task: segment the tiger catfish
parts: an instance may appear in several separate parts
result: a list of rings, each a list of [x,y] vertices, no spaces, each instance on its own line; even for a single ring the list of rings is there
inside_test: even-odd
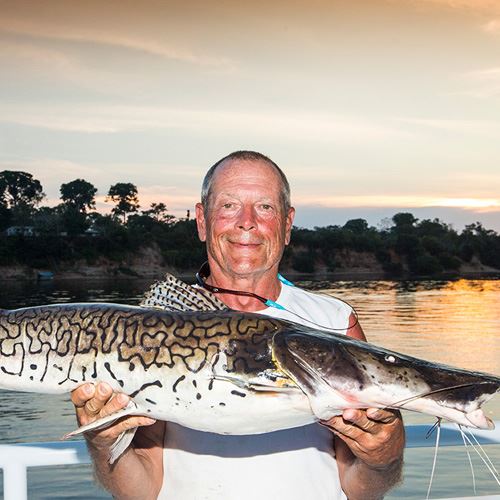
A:
[[[45,393],[66,393],[86,382],[106,381],[114,390],[129,394],[132,400],[125,409],[75,430],[72,435],[107,426],[117,419],[127,415],[140,415],[178,423],[194,429],[225,434],[255,434],[304,425],[314,421],[328,419],[348,408],[402,408],[425,413],[475,428],[493,428],[493,422],[481,411],[481,405],[499,390],[500,378],[420,360],[341,335],[257,314],[231,311],[211,293],[188,285],[169,275],[165,281],[155,284],[139,306],[94,303],[51,305],[12,310],[0,310],[0,388]],[[121,435],[111,451],[110,461],[116,460],[133,438],[134,430]]]

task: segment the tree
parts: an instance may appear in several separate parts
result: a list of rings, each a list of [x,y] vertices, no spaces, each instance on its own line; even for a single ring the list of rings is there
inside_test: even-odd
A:
[[[4,203],[0,200],[0,231],[2,231],[5,229],[10,225],[11,215],[10,211]]]
[[[37,180],[33,178],[32,174],[20,171],[5,171],[0,172],[0,199],[4,205],[11,209],[15,209],[24,206],[32,208],[36,206],[44,197],[43,189],[41,183]]]
[[[160,202],[161,203],[152,203],[151,208],[142,212],[142,214],[151,218],[159,222],[167,224],[171,224],[175,219],[175,217],[167,212],[167,208],[164,203]]]
[[[361,234],[368,231],[369,230],[369,226],[366,220],[361,218],[357,218],[359,219],[352,219],[347,221],[343,227],[345,229],[357,234]]]
[[[62,184],[60,188],[61,198],[65,204],[70,205],[76,209],[79,213],[85,213],[89,210],[95,208],[95,195],[97,192],[97,188],[92,184],[82,179],[76,179],[68,183]]]
[[[396,213],[392,218],[392,220],[398,230],[407,230],[405,231],[411,230],[414,226],[418,219],[413,216],[413,214],[404,212]]]
[[[111,186],[105,201],[111,201],[117,204],[112,210],[113,215],[123,217],[123,223],[127,222],[126,221],[127,214],[137,212],[139,208],[139,201],[137,195],[137,187],[131,183],[118,183]]]

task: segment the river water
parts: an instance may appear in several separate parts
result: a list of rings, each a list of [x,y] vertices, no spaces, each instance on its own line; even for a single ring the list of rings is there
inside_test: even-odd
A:
[[[382,346],[404,353],[473,370],[486,371],[500,376],[500,279],[470,280],[461,279],[453,281],[378,281],[297,282],[301,286],[336,296],[351,303],[356,309],[361,323],[369,340]],[[53,441],[75,428],[73,409],[68,397],[0,391],[0,443],[11,443],[41,441]],[[92,281],[32,283],[0,283],[0,308],[12,308],[51,303],[92,301],[136,304],[150,283],[144,279],[100,282]],[[39,468],[29,472],[29,499],[91,499],[110,498],[94,484],[90,467],[68,466],[63,468]],[[462,447],[440,448],[431,498],[441,498],[473,495],[471,473],[466,453]],[[403,483],[389,494],[386,498],[425,499],[430,474],[433,452],[432,448],[406,450],[405,456],[405,474]],[[500,494],[500,489],[477,458],[473,457],[478,494]],[[500,421],[500,398],[498,394],[486,407],[488,416]],[[405,413],[405,423],[433,423],[431,417]],[[500,445],[490,445],[485,448],[498,469],[500,462]]]

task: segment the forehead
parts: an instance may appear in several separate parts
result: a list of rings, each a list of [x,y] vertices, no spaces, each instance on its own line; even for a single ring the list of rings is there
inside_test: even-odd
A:
[[[266,162],[254,160],[232,160],[222,163],[216,170],[212,181],[211,192],[212,196],[216,196],[221,193],[229,192],[234,193],[246,191],[253,191],[256,193],[279,196],[281,191],[281,179],[278,173],[274,167]]]

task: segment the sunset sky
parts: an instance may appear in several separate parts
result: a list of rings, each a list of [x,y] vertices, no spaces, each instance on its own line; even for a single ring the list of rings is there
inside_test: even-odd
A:
[[[47,204],[57,204],[60,184],[82,177],[98,187],[99,210],[110,210],[103,200],[111,183],[132,182],[138,186],[142,208],[161,201],[177,216],[184,216],[197,200],[202,177],[211,164],[234,149],[255,149],[272,157],[289,176],[298,225],[310,227],[345,223],[349,218],[364,217],[373,225],[399,211],[410,211],[420,218],[439,218],[459,229],[475,220],[500,232],[500,0],[253,1],[110,1],[0,0],[0,169],[29,171],[43,183]]]

